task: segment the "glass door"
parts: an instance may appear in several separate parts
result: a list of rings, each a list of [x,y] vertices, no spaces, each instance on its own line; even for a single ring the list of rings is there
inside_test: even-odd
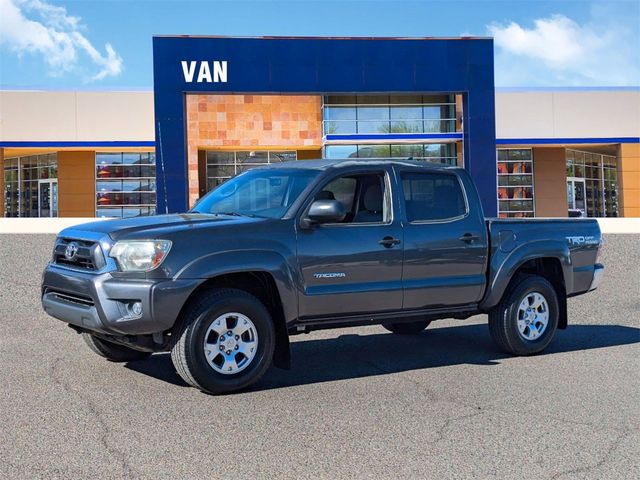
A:
[[[572,177],[568,177],[567,180],[567,195],[568,211],[569,217],[587,217],[586,202],[586,198],[585,194],[586,190],[586,184],[585,179]]]
[[[58,217],[58,187],[57,180],[39,180],[38,197],[38,217]]]

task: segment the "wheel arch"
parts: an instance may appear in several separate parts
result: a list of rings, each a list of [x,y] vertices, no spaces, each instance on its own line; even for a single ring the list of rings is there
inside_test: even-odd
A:
[[[489,309],[498,304],[509,290],[509,288],[521,274],[537,275],[543,277],[551,283],[556,293],[559,309],[558,329],[566,329],[568,324],[567,303],[567,282],[571,277],[563,263],[564,257],[550,256],[540,257],[532,256],[529,258],[524,258],[512,268],[508,277],[503,276],[500,286],[500,295],[493,299],[493,301],[483,304],[483,309]],[[492,290],[492,294],[497,293]]]
[[[178,319],[183,318],[183,313],[196,298],[204,292],[214,289],[230,288],[246,292],[257,298],[268,310],[273,320],[276,334],[276,346],[273,359],[276,366],[286,369],[290,368],[290,352],[284,299],[282,297],[278,282],[272,272],[264,269],[250,269],[220,273],[205,279],[194,289],[184,303]],[[180,332],[184,327],[179,321],[173,326],[172,332]]]

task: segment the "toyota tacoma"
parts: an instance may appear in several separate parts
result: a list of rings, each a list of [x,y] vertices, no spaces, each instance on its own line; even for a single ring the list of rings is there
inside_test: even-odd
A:
[[[289,336],[321,329],[377,324],[398,335],[420,334],[434,319],[461,318],[487,313],[490,335],[500,349],[516,356],[539,353],[552,341],[557,329],[567,328],[567,298],[596,289],[605,268],[598,261],[602,238],[596,219],[485,219],[476,188],[466,170],[407,160],[300,160],[256,168],[242,173],[204,196],[188,213],[92,222],[63,230],[56,239],[52,257],[43,274],[42,303],[45,311],[81,334],[91,350],[111,361],[137,361],[157,352],[169,352],[178,374],[189,384],[209,393],[220,394],[245,388],[259,380],[271,364],[287,369],[290,363]]]

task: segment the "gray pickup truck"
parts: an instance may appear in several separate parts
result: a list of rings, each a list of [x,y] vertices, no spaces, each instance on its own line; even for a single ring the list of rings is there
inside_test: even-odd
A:
[[[464,318],[487,312],[490,334],[501,349],[517,356],[539,353],[551,342],[557,329],[567,328],[567,298],[595,290],[604,270],[597,260],[602,242],[598,222],[590,219],[485,219],[475,186],[465,170],[410,160],[330,160],[291,162],[257,168],[238,175],[203,197],[189,213],[95,222],[66,229],[56,239],[52,259],[43,274],[42,303],[45,311],[81,334],[92,351],[112,361],[135,361],[157,352],[169,351],[178,373],[187,383],[207,392],[220,394],[244,388],[257,381],[272,363],[286,369],[290,364],[289,335],[321,329],[378,324],[399,335],[419,334],[435,319]]]

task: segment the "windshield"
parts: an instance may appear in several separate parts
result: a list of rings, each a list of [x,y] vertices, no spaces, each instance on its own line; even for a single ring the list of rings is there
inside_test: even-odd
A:
[[[261,217],[270,218],[281,218],[303,191],[319,173],[313,170],[299,169],[278,169],[254,169],[243,173],[226,182],[207,194],[191,211],[201,213]]]

